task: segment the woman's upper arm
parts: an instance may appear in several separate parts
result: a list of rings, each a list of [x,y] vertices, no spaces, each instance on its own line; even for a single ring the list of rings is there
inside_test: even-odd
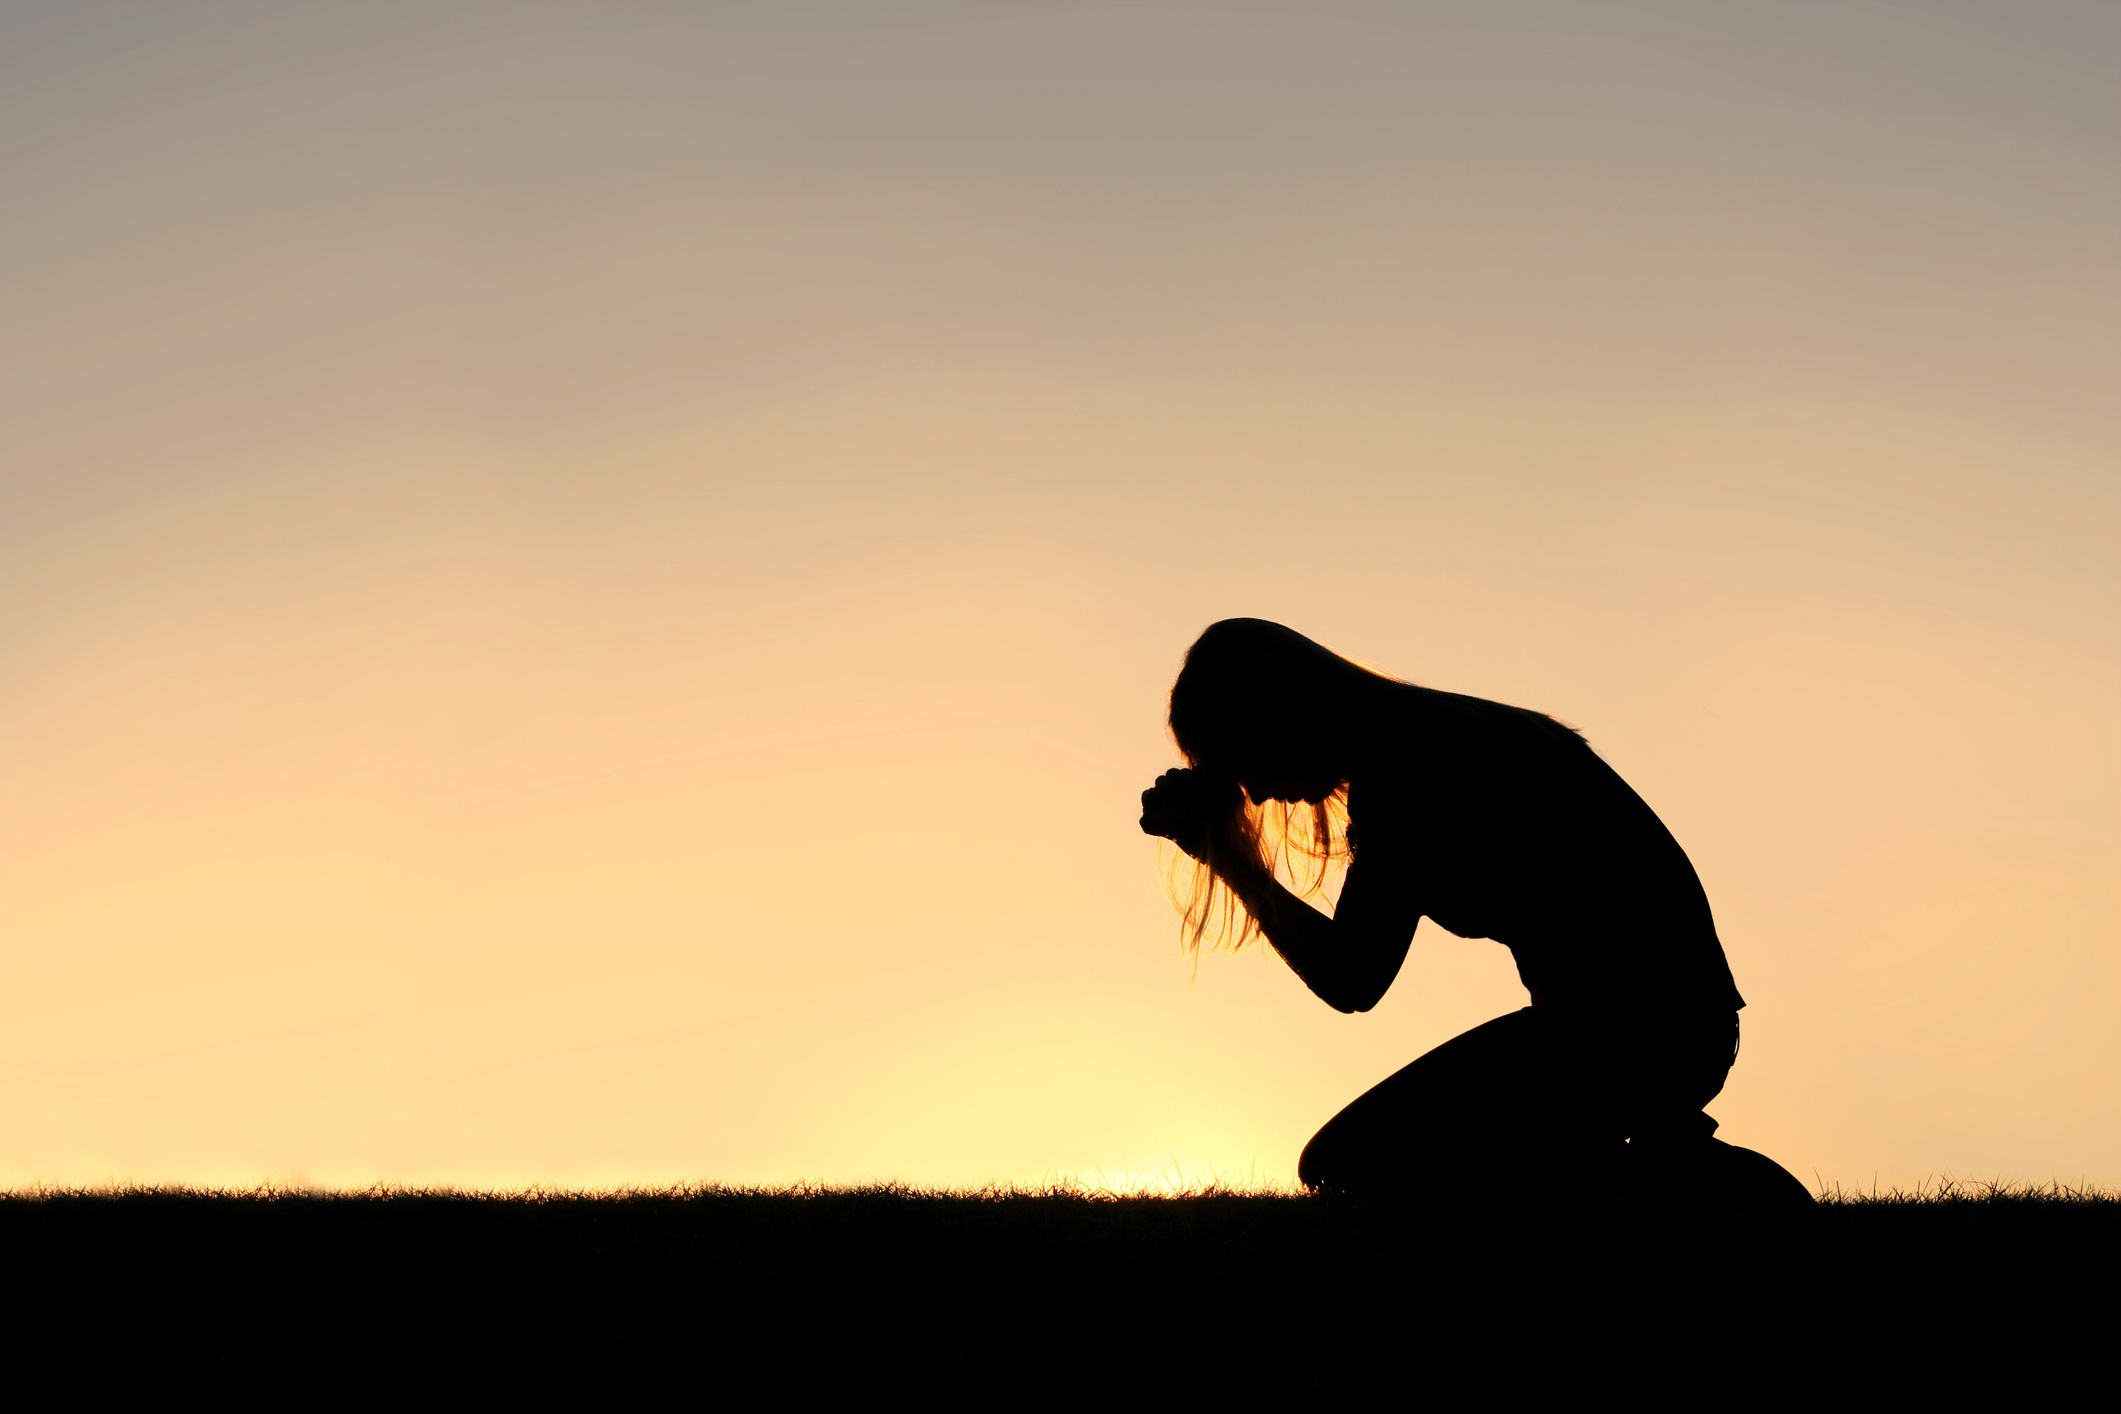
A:
[[[1408,944],[1423,910],[1415,885],[1413,861],[1367,852],[1352,863],[1334,910],[1334,931],[1340,944],[1364,950]]]
[[[1423,909],[1418,883],[1418,860],[1408,842],[1366,833],[1334,908],[1333,940],[1347,962],[1357,1000],[1354,1010],[1368,1010],[1387,991],[1404,961]]]
[[[1350,793],[1349,839],[1353,857],[1335,909],[1336,923],[1345,923],[1349,943],[1407,942],[1424,909],[1420,870],[1424,861],[1420,824],[1409,808],[1416,792],[1412,781],[1395,778],[1366,781]]]

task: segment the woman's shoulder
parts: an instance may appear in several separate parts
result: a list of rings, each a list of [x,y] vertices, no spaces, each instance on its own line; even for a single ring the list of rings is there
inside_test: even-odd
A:
[[[1357,803],[1351,781],[1350,814],[1395,815],[1415,811],[1443,813],[1465,821],[1494,815],[1567,814],[1601,792],[1598,778],[1606,768],[1580,733],[1545,713],[1461,694],[1431,693],[1417,707],[1393,743],[1372,757],[1365,812]]]
[[[1590,754],[1589,744],[1581,733],[1547,713],[1468,695],[1423,689],[1421,698],[1409,703],[1407,743],[1416,754],[1451,757],[1508,756],[1553,749]]]

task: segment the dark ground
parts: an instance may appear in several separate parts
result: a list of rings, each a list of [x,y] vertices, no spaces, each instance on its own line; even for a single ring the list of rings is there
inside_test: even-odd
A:
[[[2121,1201],[2111,1196],[1966,1193],[1921,1201],[1842,1201],[1770,1215],[1673,1203],[1481,1206],[1212,1193],[1178,1198],[1103,1198],[1083,1193],[959,1195],[877,1190],[761,1193],[723,1190],[613,1196],[210,1194],[161,1191],[0,1197],[0,1260],[6,1264],[9,1387],[48,1404],[192,1391],[227,1401],[543,1397],[698,1404],[735,1398],[904,1397],[1017,1404],[1089,1399],[1275,1402],[1540,1398],[1723,1403],[1759,1396],[1827,1402],[1931,1396],[2020,1399],[2083,1378],[2105,1387],[2115,1329]]]

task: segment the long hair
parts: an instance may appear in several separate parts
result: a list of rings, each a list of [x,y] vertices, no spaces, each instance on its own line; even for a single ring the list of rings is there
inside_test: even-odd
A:
[[[1203,774],[1229,802],[1211,826],[1206,861],[1174,850],[1166,874],[1167,888],[1182,917],[1181,944],[1196,955],[1203,943],[1237,949],[1261,933],[1258,922],[1212,867],[1215,860],[1254,862],[1300,897],[1321,897],[1351,859],[1345,777],[1319,804],[1253,803],[1234,784],[1243,767],[1266,757],[1289,762],[1315,753],[1316,735],[1306,725],[1374,685],[1398,683],[1281,625],[1258,619],[1227,619],[1212,625],[1193,644],[1170,693],[1169,725],[1186,765]]]
[[[1302,898],[1323,897],[1352,858],[1347,836],[1346,782],[1317,805],[1270,801],[1257,805],[1241,796],[1219,825],[1211,846],[1214,858],[1242,858],[1256,862]],[[1203,944],[1235,950],[1262,934],[1258,921],[1206,860],[1198,860],[1173,847],[1166,862],[1166,889],[1181,914],[1181,945],[1196,954]]]

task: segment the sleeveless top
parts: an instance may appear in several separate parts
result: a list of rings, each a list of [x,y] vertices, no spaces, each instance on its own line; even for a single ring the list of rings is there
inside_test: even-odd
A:
[[[1634,1011],[1734,1011],[1746,1005],[1735,986],[1702,885],[1682,848],[1644,801],[1574,732],[1542,714],[1480,699],[1422,689],[1427,699],[1422,730],[1410,734],[1404,754],[1350,785],[1350,886],[1400,888],[1420,903],[1419,912],[1456,936],[1494,940],[1510,948],[1525,986],[1554,1008]]]

